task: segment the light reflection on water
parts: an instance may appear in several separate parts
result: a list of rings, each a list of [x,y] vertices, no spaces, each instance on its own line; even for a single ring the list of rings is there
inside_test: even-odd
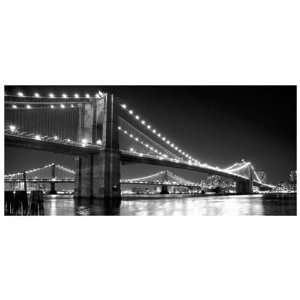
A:
[[[271,200],[263,200],[261,195],[246,195],[240,196],[236,195],[234,196],[221,196],[199,197],[188,197],[172,198],[171,196],[162,198],[148,199],[143,198],[139,199],[123,200],[119,209],[113,211],[105,209],[100,201],[75,201],[71,196],[58,196],[44,199],[43,215],[110,215],[133,216],[234,216],[257,215],[296,215],[296,207],[295,202],[285,201],[280,202]]]

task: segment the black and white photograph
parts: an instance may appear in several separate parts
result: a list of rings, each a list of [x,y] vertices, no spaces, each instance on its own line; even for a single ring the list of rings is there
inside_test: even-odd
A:
[[[5,215],[110,215],[133,216],[173,216],[272,215],[296,215],[296,86],[290,86],[7,86],[5,90]],[[239,103],[243,97],[243,106]]]
[[[0,205],[0,299],[7,300],[183,300],[300,300],[299,282],[300,254],[298,200],[299,115],[298,94],[300,73],[299,0],[247,0],[172,0],[96,0],[77,1],[55,0],[1,0],[0,5],[1,16],[0,79],[1,190]]]

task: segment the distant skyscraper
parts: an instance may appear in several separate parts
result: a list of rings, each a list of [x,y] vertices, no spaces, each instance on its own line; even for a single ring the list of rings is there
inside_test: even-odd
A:
[[[290,171],[289,177],[289,181],[292,183],[296,183],[297,181],[297,172],[295,170],[291,170],[293,171]]]
[[[267,181],[267,177],[266,172],[262,171],[258,171],[257,174],[260,179],[263,183],[266,183]]]

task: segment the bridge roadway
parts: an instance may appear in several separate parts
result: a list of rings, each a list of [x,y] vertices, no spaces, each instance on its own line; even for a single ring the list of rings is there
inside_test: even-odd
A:
[[[104,148],[100,146],[88,144],[84,147],[81,143],[64,141],[59,140],[57,141],[52,138],[44,138],[41,140],[36,140],[33,135],[25,135],[5,133],[5,145],[8,146],[17,147],[57,153],[62,153],[70,155],[87,155],[96,154]],[[175,168],[188,170],[211,175],[218,175],[236,181],[248,181],[249,179],[241,175],[230,173],[220,169],[216,169],[201,165],[193,165],[183,161],[177,161],[166,159],[160,159],[156,157],[148,155],[141,155],[120,149],[120,158],[122,163],[137,163],[154,165]],[[255,181],[253,181],[253,184],[258,187],[269,189],[273,189],[273,186]]]

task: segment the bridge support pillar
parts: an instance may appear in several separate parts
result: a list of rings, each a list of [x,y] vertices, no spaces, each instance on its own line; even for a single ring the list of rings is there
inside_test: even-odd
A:
[[[52,194],[57,194],[57,192],[55,188],[55,183],[54,182],[50,182],[50,189],[49,194],[54,195]]]
[[[236,184],[236,193],[239,194],[249,194],[253,193],[253,188],[252,183],[245,181],[238,181]]]
[[[167,185],[162,185],[161,188],[161,194],[169,194],[168,187]]]
[[[248,167],[248,176],[249,180],[239,181],[237,181],[236,186],[236,193],[239,194],[252,194],[253,192],[253,175],[254,177],[253,167],[254,166],[250,165]]]
[[[57,194],[55,187],[55,182],[51,182],[50,185],[50,189],[49,194]],[[52,172],[51,176],[54,181],[56,177],[55,169],[55,165],[54,163],[51,167],[51,174]]]
[[[75,193],[75,198],[87,198],[97,200],[103,200],[105,204],[112,208],[119,205],[121,199],[120,176],[120,160],[119,143],[118,120],[118,104],[112,95],[107,95],[101,99],[94,99],[95,103],[82,109],[81,124],[79,130],[79,139],[84,138],[95,144],[97,140],[101,140],[103,148],[96,154],[76,158]]]

